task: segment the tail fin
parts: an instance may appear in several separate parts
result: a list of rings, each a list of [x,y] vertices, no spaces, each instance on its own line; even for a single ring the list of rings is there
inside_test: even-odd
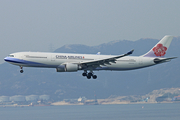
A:
[[[173,38],[173,36],[172,36],[167,35],[163,37],[150,51],[143,55],[143,57],[164,57],[170,45]]]

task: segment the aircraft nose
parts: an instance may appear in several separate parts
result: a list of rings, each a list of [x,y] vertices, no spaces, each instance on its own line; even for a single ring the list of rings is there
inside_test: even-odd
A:
[[[6,57],[5,56],[4,61],[9,62],[15,62],[17,61],[13,58],[11,57]]]
[[[12,58],[10,57],[6,57],[5,56],[4,61],[9,62],[13,61],[12,60]]]
[[[8,61],[8,57],[6,57],[5,56],[4,61]]]

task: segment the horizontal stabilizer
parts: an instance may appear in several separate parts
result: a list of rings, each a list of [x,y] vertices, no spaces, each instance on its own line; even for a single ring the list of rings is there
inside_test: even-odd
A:
[[[174,59],[178,57],[170,57],[172,58],[168,58],[162,59],[156,58],[154,59],[154,63],[159,64],[159,63],[168,62],[172,60],[170,59]]]

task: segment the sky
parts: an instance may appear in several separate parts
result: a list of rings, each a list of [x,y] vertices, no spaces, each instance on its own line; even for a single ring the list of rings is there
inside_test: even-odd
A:
[[[9,54],[14,52],[27,51],[37,51],[48,52],[54,50],[67,44],[82,44],[90,46],[98,45],[104,43],[116,40],[132,40],[134,41],[143,38],[148,38],[161,39],[163,36],[168,35],[180,36],[180,0],[0,0],[0,64],[4,62],[3,58]]]

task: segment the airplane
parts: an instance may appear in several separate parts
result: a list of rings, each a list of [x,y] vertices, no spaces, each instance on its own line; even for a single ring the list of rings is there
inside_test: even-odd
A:
[[[36,52],[21,52],[13,53],[4,58],[5,61],[11,64],[15,65],[20,66],[20,73],[23,73],[23,67],[34,67],[51,68],[55,68],[57,72],[76,72],[79,70],[83,70],[82,76],[84,76],[88,78],[86,79],[91,79],[91,77],[96,80],[97,76],[98,75],[95,75],[93,71],[106,70],[114,71],[118,71],[131,70],[138,69],[155,65],[162,63],[172,61],[170,60],[178,57],[176,57],[164,58],[165,55],[170,45],[173,38],[173,36],[167,35],[166,35],[148,52],[146,54],[139,56],[128,56],[132,54],[134,50],[131,50],[131,51],[121,55],[101,55],[99,51],[97,54],[80,54],[62,53],[58,53]]]

